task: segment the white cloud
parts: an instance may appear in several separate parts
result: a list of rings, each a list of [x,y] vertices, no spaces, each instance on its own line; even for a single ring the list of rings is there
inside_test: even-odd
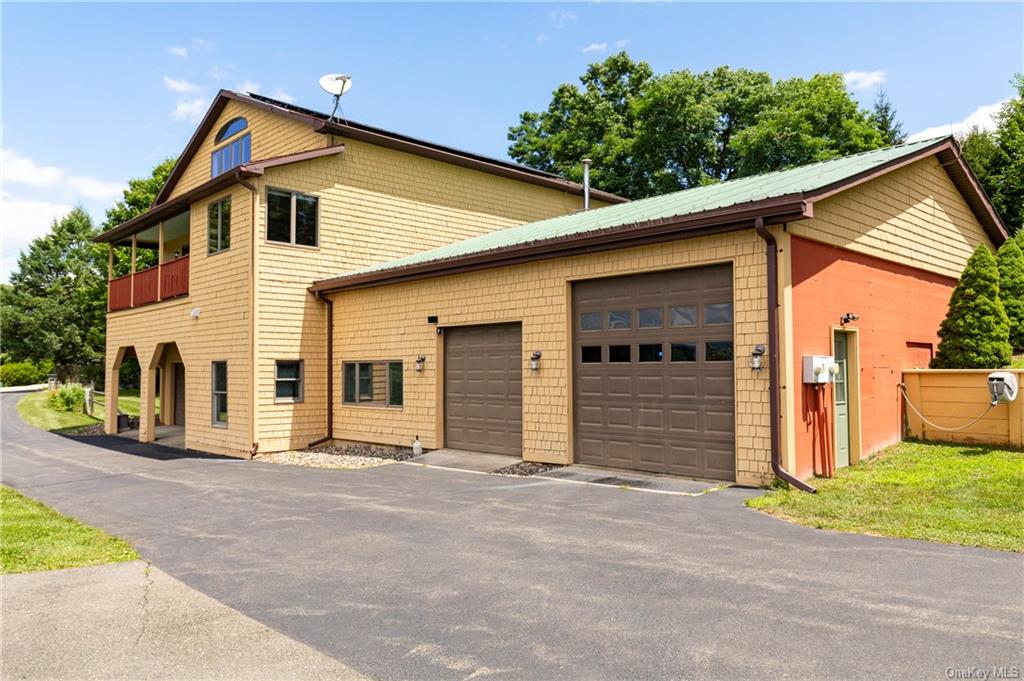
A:
[[[550,40],[550,35],[542,33],[537,34],[535,39],[537,44],[542,44]]]
[[[261,83],[249,80],[245,80],[235,86],[235,90],[241,92],[259,92],[262,88]]]
[[[622,39],[615,42],[614,46],[616,50],[621,50],[627,47],[631,40],[627,38],[626,39]]]
[[[180,100],[176,103],[175,108],[172,113],[173,118],[177,120],[187,120],[191,122],[198,122],[202,117],[207,107],[206,99],[200,98],[186,100]]]
[[[72,209],[72,205],[54,202],[17,199],[5,194],[0,200],[0,221],[4,226],[4,237],[0,246],[0,281],[7,281],[11,272],[15,268],[19,254],[32,240],[48,233],[53,220],[62,217]]]
[[[73,174],[68,169],[37,164],[33,159],[22,155],[12,149],[0,149],[0,181],[5,187],[9,184],[22,185],[37,188],[50,188],[61,189],[75,199],[112,200],[120,196],[124,183],[117,181],[107,181],[87,176]],[[5,195],[2,200],[9,198]]]
[[[978,107],[963,120],[927,128],[912,134],[908,138],[908,143],[921,140],[950,135],[963,135],[976,126],[983,130],[992,130],[996,128],[995,116],[1008,100],[1004,100],[996,103]]]
[[[8,183],[24,184],[36,187],[53,186],[67,175],[67,170],[59,167],[38,165],[30,158],[22,156],[12,149],[0,149],[0,176],[4,185]]]
[[[863,71],[859,70],[852,70],[843,74],[844,80],[847,87],[855,91],[867,90],[882,84],[886,79],[886,72],[882,70]]]
[[[207,50],[211,49],[214,45],[214,43],[199,37],[191,39],[191,43],[194,50]]]
[[[608,45],[605,41],[601,43],[593,43],[589,44],[582,49],[582,53],[588,53],[603,52],[607,51]]]
[[[177,93],[189,93],[199,91],[199,86],[184,79],[175,79],[165,75],[163,79],[165,86],[169,91]]]
[[[556,28],[560,29],[568,23],[575,22],[578,20],[578,16],[574,11],[563,9],[554,9],[549,12],[549,16],[552,20]]]
[[[270,97],[290,104],[294,103],[296,101],[294,97],[287,92],[280,88],[276,88],[271,92]]]
[[[188,48],[184,46],[171,46],[166,49],[170,54],[176,57],[183,58],[188,58]]]
[[[234,65],[229,63],[225,66],[215,65],[211,67],[208,73],[209,77],[218,81],[225,79],[230,73],[234,71]]]

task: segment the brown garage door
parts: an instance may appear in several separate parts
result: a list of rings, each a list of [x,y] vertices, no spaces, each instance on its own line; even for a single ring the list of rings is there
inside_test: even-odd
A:
[[[445,329],[445,425],[446,447],[503,454],[522,455],[522,379],[523,363],[521,329],[519,323]]]
[[[574,429],[576,461],[589,464],[731,480],[735,479],[732,274],[729,264],[642,275],[580,282],[573,285],[574,329]]]

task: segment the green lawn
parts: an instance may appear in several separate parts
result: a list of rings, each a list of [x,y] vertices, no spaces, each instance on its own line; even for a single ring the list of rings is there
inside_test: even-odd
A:
[[[820,528],[1024,552],[1024,452],[1003,450],[993,447],[905,442],[890,448],[872,460],[839,470],[835,478],[814,480],[819,493],[812,495],[792,489],[777,489],[747,501],[749,506],[802,524]]]
[[[137,559],[138,555],[126,541],[108,535],[99,529],[89,527],[58,513],[44,504],[29,498],[6,486],[0,486],[0,573],[30,572],[96,565]]]
[[[105,409],[104,396],[97,396],[94,407],[95,418],[81,413],[62,412],[51,409],[47,402],[47,391],[25,395],[17,404],[18,413],[26,423],[45,430],[58,431],[83,427],[102,422]],[[118,402],[120,411],[129,415],[138,416],[140,411],[139,390],[120,390]],[[155,400],[156,410],[159,411],[160,397]]]

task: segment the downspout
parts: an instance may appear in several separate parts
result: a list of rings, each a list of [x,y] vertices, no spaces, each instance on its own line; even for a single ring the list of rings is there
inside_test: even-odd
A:
[[[257,237],[256,232],[256,207],[258,195],[257,187],[243,178],[241,169],[236,169],[235,178],[238,183],[251,192],[250,270],[249,293],[249,330],[250,352],[250,398],[249,439],[252,445],[248,452],[250,459],[255,457],[259,446],[255,436],[258,391],[256,384],[257,377],[256,364],[256,343],[255,334],[256,330],[255,311],[255,288],[257,284],[257,278],[255,269]]]
[[[333,372],[333,301],[318,292],[314,292],[314,296],[326,305],[327,324],[326,352],[327,396],[327,413],[326,436],[309,443],[307,447],[311,448],[333,439],[333,383],[334,379]]]
[[[816,493],[815,488],[791,474],[783,468],[781,461],[780,388],[779,336],[778,323],[778,252],[776,239],[765,226],[763,218],[757,217],[754,223],[754,229],[766,244],[768,286],[767,291],[769,364],[770,420],[770,443],[772,471],[778,478],[805,492]]]

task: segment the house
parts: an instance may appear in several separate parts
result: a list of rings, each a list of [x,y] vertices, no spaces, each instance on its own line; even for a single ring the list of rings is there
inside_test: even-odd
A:
[[[587,464],[762,484],[777,476],[799,485],[829,458],[838,466],[854,463],[902,437],[901,370],[926,366],[937,345],[937,331],[958,276],[977,243],[998,247],[1007,232],[950,138],[929,140],[520,225],[322,279],[309,289],[333,308],[330,439],[407,445],[418,437],[424,446],[513,454],[530,461]]]
[[[583,188],[554,175],[328,116],[256,95],[220,91],[195,132],[149,211],[100,235],[96,240],[111,246],[106,350],[107,432],[116,432],[119,372],[125,357],[137,357],[141,370],[139,440],[152,441],[171,428],[182,430],[187,448],[235,456],[304,447],[329,430],[331,384],[329,324],[348,314],[309,290],[311,282],[511,226],[578,211],[583,207]],[[595,207],[625,201],[617,196],[597,191],[590,193]],[[116,272],[115,249],[130,254],[128,272]]]
[[[156,266],[111,278],[107,349],[107,391],[115,392],[122,359],[134,353],[142,366],[140,440],[157,438],[156,383],[160,383],[159,423],[184,426],[187,447],[240,457],[331,440],[406,446],[418,438],[427,449],[444,447],[509,454],[531,461],[587,464],[762,484],[777,476],[799,485],[828,459],[840,466],[855,462],[902,437],[901,370],[926,365],[937,345],[936,333],[957,278],[978,242],[995,248],[1007,237],[1005,228],[950,138],[929,140],[632,202],[595,191],[593,210],[581,211],[584,189],[561,178],[309,111],[255,95],[220,92],[150,211],[98,237],[113,247],[157,250]],[[116,414],[110,406],[106,429],[116,430]]]

